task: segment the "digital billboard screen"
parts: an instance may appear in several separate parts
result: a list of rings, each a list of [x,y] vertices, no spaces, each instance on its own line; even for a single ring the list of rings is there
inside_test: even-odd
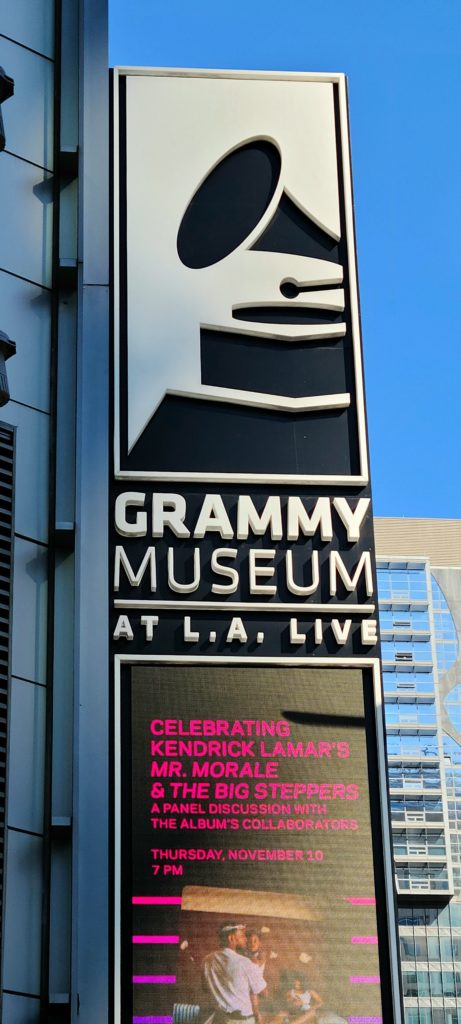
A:
[[[380,807],[372,758],[375,747],[373,699],[366,670],[277,666],[158,665],[141,664],[124,666],[120,684],[119,836],[120,938],[121,1020],[140,1024],[183,1024],[255,1019],[260,1024],[378,1024],[383,1020],[381,933],[387,927],[378,852],[373,849],[372,827]]]

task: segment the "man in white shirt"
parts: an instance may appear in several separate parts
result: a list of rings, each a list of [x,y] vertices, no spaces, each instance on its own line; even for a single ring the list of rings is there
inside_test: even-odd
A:
[[[260,968],[244,955],[247,946],[245,925],[234,922],[227,922],[218,930],[221,949],[207,956],[204,962],[203,971],[205,986],[211,996],[215,1009],[215,1024],[235,1024],[235,1021],[244,1021],[248,1024],[262,1024],[259,1009],[259,995],[265,991],[266,985]]]

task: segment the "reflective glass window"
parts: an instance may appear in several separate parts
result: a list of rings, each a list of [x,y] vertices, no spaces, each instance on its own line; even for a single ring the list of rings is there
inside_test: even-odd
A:
[[[450,919],[449,906],[448,904],[438,910],[438,921],[439,927],[450,927]]]
[[[435,961],[440,960],[440,949],[438,936],[427,936],[428,960]]]
[[[434,997],[440,996],[443,994],[442,979],[442,972],[438,971],[430,971],[425,977],[429,983],[425,991],[420,990],[419,981],[419,976],[420,972],[418,972],[418,985],[419,995],[424,996],[430,995]]]
[[[461,732],[461,684],[457,684],[446,696],[444,702],[448,715],[456,729]]]
[[[414,941],[415,957],[416,961],[427,961],[427,941],[425,937],[419,936],[415,936]]]
[[[450,907],[450,915],[451,923],[452,927],[461,927],[461,903],[455,902],[451,902]]]
[[[418,995],[423,998],[428,995],[442,995],[442,980],[437,971],[431,971],[429,975],[426,971],[417,971]],[[439,983],[437,981],[437,975],[438,973]]]
[[[441,960],[445,962],[453,959],[453,951],[452,947],[451,938],[446,936],[440,936],[440,948]]]
[[[444,996],[449,997],[455,997],[456,993],[455,986],[455,981],[453,971],[442,971],[442,980],[443,992]]]
[[[413,937],[407,936],[400,936],[400,952],[402,960],[415,960],[415,941]]]
[[[434,619],[435,640],[438,670],[441,675],[448,671],[457,659],[459,647],[456,628],[448,605],[444,595],[438,583],[433,576],[431,584]]]
[[[418,991],[417,978],[416,971],[402,971],[403,995],[407,997],[418,997]]]

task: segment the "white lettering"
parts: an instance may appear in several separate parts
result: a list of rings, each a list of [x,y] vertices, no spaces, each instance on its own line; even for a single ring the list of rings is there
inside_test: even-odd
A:
[[[248,637],[243,624],[242,619],[238,617],[234,617],[231,622],[226,638],[226,642],[230,643],[237,640],[243,643],[247,642]]]
[[[117,533],[124,537],[128,537],[132,536],[137,537],[146,536],[147,532],[147,516],[146,512],[137,513],[134,522],[129,522],[126,517],[126,511],[128,506],[140,508],[144,508],[145,496],[143,492],[125,492],[117,496],[115,504],[115,526]]]
[[[129,619],[127,615],[120,615],[117,622],[113,635],[113,640],[125,639],[130,641],[134,639],[134,636]]]
[[[227,584],[223,584],[213,583],[211,589],[213,593],[222,594],[229,594],[234,593],[238,590],[239,574],[236,569],[229,566],[223,566],[218,559],[236,558],[238,554],[238,549],[230,548],[218,548],[213,551],[211,561],[211,569],[219,576],[227,577],[231,582]]]
[[[169,527],[176,537],[186,538],[190,537],[190,532],[187,528],[184,523],[186,512],[186,499],[181,495],[169,493],[154,493],[152,497],[152,537],[163,537],[165,527]]]
[[[122,546],[116,546],[115,550],[114,571],[114,590],[118,591],[120,587],[120,568],[123,568],[131,586],[138,587],[141,583],[148,566],[150,567],[150,588],[152,592],[156,590],[156,554],[154,546],[149,546],[146,551],[143,559],[137,573],[134,572],[124,549]]]
[[[333,550],[330,555],[330,595],[333,596],[337,594],[337,577],[339,576],[346,590],[349,592],[356,590],[360,577],[364,571],[365,576],[366,592],[369,597],[373,594],[373,582],[370,552],[363,552],[352,576],[350,576],[339,553]]]
[[[200,582],[200,551],[198,547],[194,548],[193,561],[193,578],[191,582],[187,583],[179,583],[175,577],[175,567],[174,563],[175,555],[174,549],[170,547],[167,554],[168,576],[168,585],[171,590],[177,593],[191,593],[198,589]]]
[[[338,497],[334,499],[333,504],[347,530],[347,540],[354,543],[360,539],[360,529],[370,504],[370,498],[360,498],[355,509],[351,509],[346,498]]]
[[[361,627],[361,640],[363,645],[367,645],[374,646],[378,641],[377,624],[377,620],[371,619],[367,620],[362,620]]]
[[[194,537],[199,538],[203,538],[207,532],[219,532],[222,539],[228,540],[233,538],[234,532],[224,505],[222,497],[218,494],[211,494],[205,496],[194,532]]]
[[[280,497],[273,496],[269,497],[260,515],[257,511],[252,500],[248,495],[241,495],[238,501],[237,526],[237,538],[243,540],[248,538],[250,529],[255,536],[263,536],[270,526],[271,540],[282,540],[283,534]]]
[[[312,583],[306,586],[302,586],[294,582],[293,573],[293,554],[292,550],[288,550],[286,554],[286,579],[287,589],[292,593],[299,596],[307,596],[313,593],[319,587],[319,556],[317,551],[313,551],[312,556]]]
[[[306,633],[298,632],[298,623],[296,618],[290,618],[290,643],[293,644],[298,645],[302,643],[306,640]]]
[[[352,620],[345,620],[342,627],[338,619],[333,619],[331,623],[332,631],[335,639],[339,645],[343,645],[347,642],[350,632],[352,624]]]
[[[287,529],[287,540],[292,541],[298,540],[300,529],[304,536],[312,536],[320,525],[321,540],[332,541],[333,533],[330,500],[326,497],[318,498],[310,516],[307,512],[304,505],[299,497],[291,496],[288,500]]]
[[[259,577],[273,577],[275,573],[274,567],[258,565],[259,561],[270,560],[274,560],[276,552],[275,549],[250,549],[249,556],[249,589],[251,594],[276,594],[278,588],[274,585],[258,583]]]
[[[141,625],[145,627],[145,637],[146,641],[153,641],[153,632],[154,626],[157,626],[160,618],[156,615],[142,615],[140,618]]]
[[[183,630],[184,642],[198,642],[200,638],[199,632],[193,631],[191,629],[191,617],[185,615],[184,620]]]

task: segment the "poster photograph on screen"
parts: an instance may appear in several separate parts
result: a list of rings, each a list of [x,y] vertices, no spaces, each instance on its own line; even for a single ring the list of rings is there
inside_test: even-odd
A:
[[[332,669],[307,667],[125,664],[120,678],[120,818],[119,853],[121,897],[120,965],[122,1021],[164,1024],[214,1024],[255,1018],[258,1024],[379,1024],[383,1017],[379,940],[386,913],[372,843],[372,823],[380,807],[371,759],[373,750],[374,710],[366,668]]]

